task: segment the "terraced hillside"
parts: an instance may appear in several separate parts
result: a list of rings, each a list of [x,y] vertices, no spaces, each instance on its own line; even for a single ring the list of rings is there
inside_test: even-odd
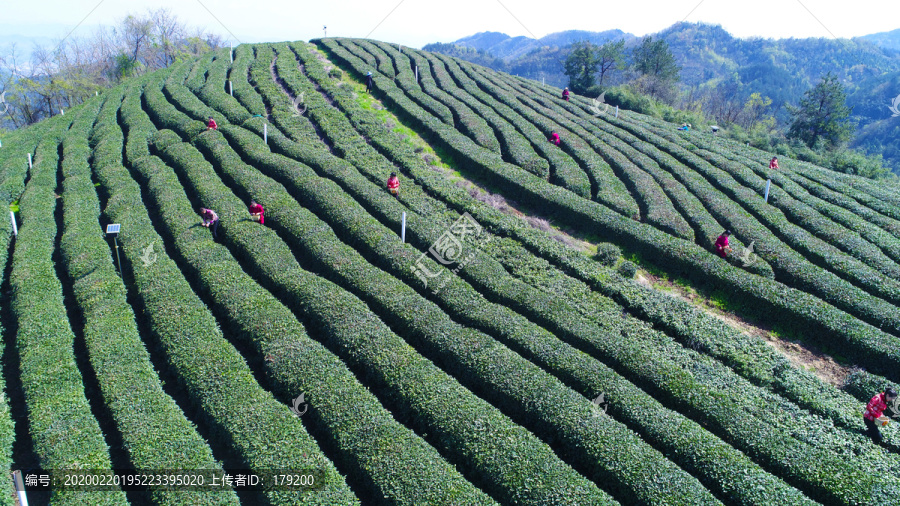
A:
[[[2,225],[4,401],[0,410],[0,466],[6,469],[282,471],[315,472],[315,491],[242,489],[81,491],[63,487],[28,497],[49,504],[878,504],[900,495],[900,436],[893,424],[883,429],[886,444],[877,447],[863,433],[862,408],[872,391],[900,378],[900,191],[787,159],[778,172],[766,169],[769,155],[708,134],[676,132],[671,125],[579,97],[563,102],[557,90],[445,57],[370,40],[326,39],[295,43],[242,45],[129,81],[65,114],[4,138],[0,154],[0,194],[17,206],[18,235]],[[631,257],[723,296],[742,311],[864,369],[845,390],[825,382],[769,345],[680,300],[641,285],[563,239],[542,217],[588,242],[614,243]],[[711,245],[724,228],[733,229],[735,255],[721,260]],[[215,209],[221,220],[215,236],[198,222],[200,207]],[[250,219],[246,205],[254,199],[266,209],[264,226]],[[384,188],[391,171],[403,181],[397,198]],[[2,480],[1,504],[13,504],[12,485]],[[122,225],[115,242],[103,235],[109,222]],[[365,73],[373,72],[373,90],[365,92]],[[767,178],[773,180],[767,203],[762,196]],[[546,140],[553,131],[562,137],[559,147]]]

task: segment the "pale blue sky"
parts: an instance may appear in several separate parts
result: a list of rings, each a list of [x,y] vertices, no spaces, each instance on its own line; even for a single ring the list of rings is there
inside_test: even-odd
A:
[[[83,34],[101,24],[111,25],[126,14],[159,7],[167,7],[189,25],[204,27],[243,42],[306,40],[323,35],[322,26],[327,24],[329,36],[369,37],[416,47],[435,41],[448,42],[482,31],[498,31],[513,35],[538,36],[569,29],[599,31],[617,28],[638,35],[655,32],[681,21],[718,23],[737,37],[852,37],[900,28],[900,6],[884,0],[833,1],[825,0],[664,0],[590,0],[586,1],[462,0],[444,1],[410,0],[324,1],[318,2],[223,0],[6,0],[0,8],[0,43],[12,35],[61,38],[81,23],[78,33]]]

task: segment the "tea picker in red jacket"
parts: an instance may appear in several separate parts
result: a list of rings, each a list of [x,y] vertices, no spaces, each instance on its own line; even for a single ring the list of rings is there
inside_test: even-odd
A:
[[[870,436],[876,444],[880,444],[883,438],[877,424],[886,425],[891,419],[884,415],[883,413],[890,403],[894,403],[897,398],[897,393],[892,387],[887,387],[884,392],[877,394],[869,401],[863,414],[866,427],[866,434]]]
[[[770,162],[769,167],[769,169],[778,169],[779,167],[777,157],[773,157]]]
[[[217,130],[217,124],[211,115],[208,120],[208,130]]]
[[[727,258],[727,253],[731,251],[728,238],[731,234],[730,230],[725,230],[717,239],[715,243],[715,247],[718,254],[723,258]]]
[[[387,186],[389,190],[394,196],[399,197],[399,191],[400,183],[396,173],[392,172],[387,182]]]
[[[558,133],[554,132],[553,131],[549,140],[553,143],[558,146],[560,145],[560,138]]]
[[[250,205],[248,209],[252,219],[259,222],[260,224],[264,224],[264,208],[259,204],[255,201],[251,201]]]
[[[569,101],[569,97],[570,93],[567,87],[565,87],[562,93],[562,98],[567,101]]]

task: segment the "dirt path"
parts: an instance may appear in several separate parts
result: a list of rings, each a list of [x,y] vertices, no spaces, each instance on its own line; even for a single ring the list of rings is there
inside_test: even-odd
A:
[[[838,387],[842,387],[851,371],[850,367],[839,364],[830,356],[807,344],[783,339],[774,334],[770,328],[756,323],[752,323],[736,315],[721,310],[696,293],[672,282],[641,271],[636,276],[636,281],[644,286],[685,301],[698,309],[749,336],[761,338],[786,358],[795,368],[808,370],[825,382]]]
[[[761,338],[787,359],[795,368],[808,370],[825,382],[840,388],[845,382],[850,373],[850,367],[839,364],[830,356],[809,345],[780,338],[771,329],[759,324],[750,322],[734,314],[721,310],[695,292],[672,282],[641,271],[636,276],[635,280],[644,286],[684,301],[746,335]],[[507,214],[523,219],[531,226],[549,233],[551,237],[574,249],[586,252],[597,246],[572,236],[565,231],[551,225],[547,220],[526,214],[517,209],[516,204],[497,194],[492,194],[467,180],[457,176],[459,186],[466,188],[473,197]]]
[[[508,200],[499,194],[493,194],[469,180],[456,176],[458,186],[465,188],[472,197],[506,214],[522,219],[532,227],[549,233],[550,237],[576,250],[583,252],[592,252],[596,250],[596,246],[586,241],[577,238],[566,230],[553,225],[546,219],[526,214],[519,210],[516,203]]]

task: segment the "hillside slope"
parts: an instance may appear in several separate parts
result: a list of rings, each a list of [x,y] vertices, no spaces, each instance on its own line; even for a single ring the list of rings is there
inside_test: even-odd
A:
[[[294,486],[246,489],[236,484],[194,492],[153,488],[114,494],[57,488],[51,503],[260,504],[868,504],[900,494],[900,436],[890,424],[880,448],[862,433],[862,400],[798,367],[759,338],[742,333],[689,304],[637,284],[623,258],[601,261],[567,244],[543,217],[589,243],[614,242],[631,258],[725,296],[741,310],[870,371],[868,382],[898,381],[900,360],[900,192],[788,159],[777,172],[766,169],[767,154],[698,132],[687,133],[630,111],[602,110],[583,96],[561,101],[559,90],[439,55],[366,39],[323,39],[307,42],[241,45],[126,82],[78,108],[6,138],[0,151],[0,189],[19,205],[17,238],[4,227],[3,323],[9,414],[0,413],[0,463],[12,469],[208,469],[207,474],[302,475]],[[719,259],[711,244],[724,228],[732,229],[735,255]],[[200,225],[199,208],[214,208],[220,223],[208,229]],[[251,219],[246,206],[253,199],[265,207],[264,224]],[[392,171],[401,178],[398,196],[384,186]],[[109,222],[122,225],[114,243],[102,233]],[[371,93],[363,85],[368,71],[374,75]],[[553,131],[562,137],[558,146],[546,140]],[[768,202],[761,195],[771,178]]]

